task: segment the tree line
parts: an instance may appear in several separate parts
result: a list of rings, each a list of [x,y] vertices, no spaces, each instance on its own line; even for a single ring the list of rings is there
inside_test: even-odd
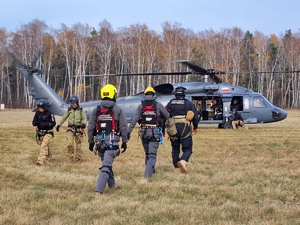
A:
[[[237,27],[220,29],[219,31],[207,30],[197,32],[184,28],[178,23],[166,22],[162,24],[162,33],[150,29],[144,24],[135,24],[114,30],[108,21],[103,20],[97,29],[85,24],[77,23],[71,27],[61,24],[60,29],[53,29],[44,22],[36,19],[27,24],[23,24],[14,31],[8,31],[4,28],[0,28],[0,101],[10,108],[32,108],[35,103],[30,95],[30,87],[7,53],[8,50],[21,62],[27,63],[36,62],[41,71],[41,76],[66,102],[72,94],[78,95],[81,101],[86,101],[99,99],[99,91],[105,84],[110,83],[116,85],[119,97],[134,94],[144,90],[147,86],[170,82],[171,83],[194,81],[203,81],[203,76],[197,75],[180,75],[168,76],[164,75],[142,76],[88,76],[84,75],[116,74],[190,71],[185,66],[171,61],[179,59],[189,60],[205,68],[211,68],[232,73],[219,75],[223,82],[246,87],[262,94],[277,106],[288,109],[293,108],[299,108],[300,94],[300,81],[298,72],[285,73],[284,71],[297,71],[300,67],[300,33],[292,33],[290,29],[280,36],[273,34],[269,36],[257,31],[253,32],[245,31]],[[267,71],[272,73],[258,73],[258,71]]]

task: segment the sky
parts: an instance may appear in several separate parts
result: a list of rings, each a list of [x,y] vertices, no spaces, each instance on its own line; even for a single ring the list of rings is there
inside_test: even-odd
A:
[[[0,28],[6,28],[7,31],[16,31],[23,24],[29,23],[35,19],[43,21],[50,27],[55,28],[61,28],[61,23],[71,27],[77,23],[87,24],[97,30],[99,23],[105,20],[111,24],[114,30],[124,27],[128,27],[133,24],[143,24],[147,25],[149,29],[156,30],[159,34],[162,30],[162,24],[166,22],[174,23],[178,23],[184,28],[197,32],[211,29],[219,32],[222,28],[230,28],[237,27],[245,31],[249,30],[250,32],[259,31],[266,35],[274,34],[279,35],[284,34],[286,30],[292,29],[292,33],[298,32],[300,27],[300,0],[0,0]]]

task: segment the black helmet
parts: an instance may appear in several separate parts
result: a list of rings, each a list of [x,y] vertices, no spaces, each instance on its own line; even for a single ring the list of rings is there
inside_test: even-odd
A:
[[[46,100],[42,99],[40,99],[37,103],[37,107],[40,108],[44,108],[42,109],[46,110],[48,103]]]
[[[79,99],[77,95],[72,95],[70,98],[70,103],[75,102],[76,102],[77,106],[79,102]]]
[[[181,86],[179,86],[175,88],[175,96],[181,96],[185,97],[186,92],[186,88]]]

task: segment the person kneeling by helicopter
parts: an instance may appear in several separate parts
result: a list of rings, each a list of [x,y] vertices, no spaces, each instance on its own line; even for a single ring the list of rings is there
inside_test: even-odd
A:
[[[247,129],[247,127],[245,127],[243,118],[242,117],[237,111],[235,108],[231,111],[233,112],[232,116],[232,119],[231,124],[233,129],[237,129],[239,126],[243,128]]]

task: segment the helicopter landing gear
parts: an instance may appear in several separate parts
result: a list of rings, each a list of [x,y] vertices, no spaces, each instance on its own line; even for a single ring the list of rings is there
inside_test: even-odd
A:
[[[231,122],[226,122],[224,125],[224,129],[232,129],[232,127]]]
[[[224,124],[218,124],[218,127],[219,129],[224,128]]]

